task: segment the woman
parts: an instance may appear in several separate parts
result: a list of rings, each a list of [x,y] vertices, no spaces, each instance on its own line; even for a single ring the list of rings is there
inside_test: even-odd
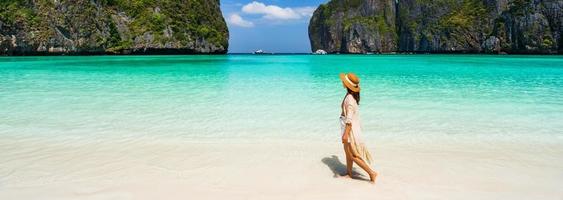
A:
[[[355,74],[351,73],[345,74],[341,72],[340,77],[344,86],[348,90],[341,105],[342,110],[340,118],[342,137],[342,143],[343,143],[346,156],[347,172],[349,177],[352,177],[352,168],[354,162],[367,172],[369,174],[371,183],[375,183],[376,176],[379,174],[371,169],[368,163],[371,163],[371,156],[361,139],[361,127],[359,113],[360,92],[359,79]]]

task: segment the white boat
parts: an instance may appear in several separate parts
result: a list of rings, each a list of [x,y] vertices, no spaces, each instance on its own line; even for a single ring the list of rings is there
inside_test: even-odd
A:
[[[320,49],[316,51],[312,54],[319,55],[326,55],[327,53],[327,52],[321,49]]]
[[[268,53],[267,53],[261,49],[260,49],[256,51],[252,54],[270,54]]]

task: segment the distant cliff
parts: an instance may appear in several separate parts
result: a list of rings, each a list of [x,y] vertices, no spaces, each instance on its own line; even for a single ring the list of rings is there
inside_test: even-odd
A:
[[[219,0],[1,0],[0,5],[0,55],[35,55],[80,54],[195,54],[199,53],[210,54],[227,53],[229,33],[224,19],[220,10]]]
[[[312,51],[322,49],[330,53],[364,53],[373,52],[377,53],[392,52],[447,53],[508,53],[541,54],[562,54],[563,42],[561,35],[563,15],[563,0],[332,0],[326,4],[321,5],[314,13],[309,25],[309,35],[311,43]]]

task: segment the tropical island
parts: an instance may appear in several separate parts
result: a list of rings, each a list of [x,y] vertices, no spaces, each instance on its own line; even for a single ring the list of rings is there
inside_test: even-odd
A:
[[[196,53],[211,54],[223,54],[227,52],[229,32],[219,6],[219,0],[97,0],[72,0],[39,1],[23,0],[2,0],[0,4],[0,54],[9,55],[110,54],[192,54]]]
[[[308,29],[312,53],[321,50],[330,54],[341,53],[359,54],[384,53],[464,53],[527,54],[561,54],[563,45],[561,30],[563,1],[557,0],[534,1],[530,0],[332,0],[319,6],[311,17]],[[37,1],[25,0],[5,0],[0,3],[0,55],[86,55],[109,54],[224,54],[228,52],[229,42],[229,31],[221,10],[219,0],[74,0]]]
[[[362,0],[333,0],[328,3],[320,6],[315,12],[310,22],[309,33],[312,51],[321,49],[331,53],[374,53],[397,52],[432,53],[499,53],[522,54],[561,54],[563,45],[561,34],[561,27],[563,1],[555,0],[534,1],[530,0],[380,0],[376,1]]]
[[[399,199],[509,200],[516,199],[563,200],[563,58],[561,40],[562,0],[305,0],[0,0],[0,200],[153,200],[310,199],[314,200],[371,199]]]

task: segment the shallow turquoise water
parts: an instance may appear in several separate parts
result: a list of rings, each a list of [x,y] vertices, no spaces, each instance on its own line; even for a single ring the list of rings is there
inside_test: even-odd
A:
[[[244,55],[220,56],[105,56],[83,57],[0,57],[0,136],[19,138],[71,138],[77,141],[104,138],[167,138],[191,140],[196,139],[266,139],[337,140],[339,135],[338,119],[340,102],[345,92],[338,78],[338,73],[352,71],[360,75],[362,88],[361,111],[365,137],[370,140],[391,139],[410,141],[431,141],[437,138],[468,140],[489,139],[563,141],[563,56],[417,55],[377,55],[369,56],[335,55],[325,56],[293,55],[260,56]]]

